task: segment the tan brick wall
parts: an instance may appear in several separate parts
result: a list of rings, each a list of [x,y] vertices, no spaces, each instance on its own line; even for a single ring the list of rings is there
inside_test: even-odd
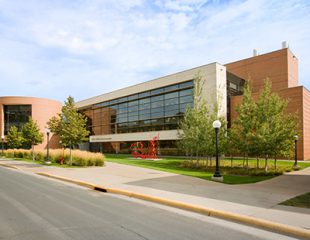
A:
[[[57,101],[48,99],[29,97],[0,97],[0,125],[1,135],[3,135],[4,129],[4,120],[3,105],[21,105],[26,104],[32,105],[32,116],[33,120],[37,122],[39,126],[42,133],[44,133],[44,142],[34,148],[39,149],[46,149],[47,139],[45,131],[47,121],[53,116],[61,111],[61,103]],[[59,138],[50,134],[50,148],[59,148]]]
[[[264,80],[267,78],[271,79],[272,83],[272,87],[274,91],[278,91],[285,88],[298,86],[298,60],[291,52],[288,48],[287,48],[265,54],[253,57],[230,63],[225,65],[228,71],[246,80],[250,80],[252,84],[252,88],[253,92],[257,92],[262,88],[264,84]]]
[[[310,158],[310,153],[309,149],[310,143],[310,94],[308,90],[301,86],[298,87],[283,89],[277,92],[279,95],[281,97],[289,100],[289,102],[285,113],[293,113],[297,112],[297,115],[299,119],[299,123],[297,129],[299,135],[298,146],[298,159],[302,159],[305,160]],[[230,103],[232,111],[231,116],[232,120],[237,118],[237,114],[235,110],[237,106],[242,103],[243,96],[233,96]],[[253,95],[254,99],[258,97],[258,93],[254,93]]]

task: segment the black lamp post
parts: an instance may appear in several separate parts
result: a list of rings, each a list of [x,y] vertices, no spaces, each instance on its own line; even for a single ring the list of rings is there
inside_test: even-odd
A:
[[[50,129],[47,128],[46,130],[47,138],[47,154],[45,164],[50,165],[51,163],[50,159],[49,158],[49,141]]]
[[[5,139],[4,135],[1,136],[2,144],[2,158],[4,155],[4,137]]]
[[[213,128],[215,129],[216,137],[216,167],[215,172],[212,178],[213,180],[218,181],[223,181],[223,178],[220,173],[219,164],[219,150],[218,137],[218,133],[221,126],[221,122],[219,120],[215,120],[213,123]]]
[[[298,151],[297,147],[298,135],[296,135],[294,136],[295,142],[295,150],[294,148],[295,152],[295,162],[293,166],[293,168],[299,168],[297,160],[297,149]]]

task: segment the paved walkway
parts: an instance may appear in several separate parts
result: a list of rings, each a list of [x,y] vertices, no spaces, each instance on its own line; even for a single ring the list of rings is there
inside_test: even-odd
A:
[[[310,229],[310,209],[291,207],[279,205],[279,203],[296,196],[310,191],[310,168],[305,169],[297,172],[288,173],[278,177],[265,181],[253,184],[235,185],[228,185],[186,176],[163,172],[155,170],[107,162],[105,167],[73,168],[61,168],[49,166],[43,166],[24,162],[1,159],[0,163],[3,163],[15,166],[23,171],[32,173],[43,172],[74,179],[112,188],[118,188],[139,193],[147,194],[168,199],[220,210],[236,213],[299,227]]]

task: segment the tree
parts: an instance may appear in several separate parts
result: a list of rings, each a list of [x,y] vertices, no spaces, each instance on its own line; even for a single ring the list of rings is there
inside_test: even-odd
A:
[[[267,171],[267,164],[268,158],[273,157],[275,158],[275,163],[276,165],[276,160],[279,156],[283,157],[289,155],[292,151],[293,141],[295,133],[296,135],[295,129],[297,125],[297,115],[288,115],[284,114],[284,110],[286,109],[288,104],[288,100],[281,99],[277,94],[271,92],[271,82],[267,79],[266,79],[264,87],[256,103],[256,117],[257,121],[255,138],[259,146],[262,155],[265,159],[265,171]]]
[[[179,142],[179,147],[183,148],[188,155],[196,157],[196,167],[200,166],[199,165],[199,157],[203,156],[212,157],[215,153],[215,132],[212,126],[214,120],[218,119],[218,108],[216,103],[212,112],[211,113],[207,107],[206,102],[203,98],[202,95],[203,80],[199,72],[194,78],[194,89],[193,94],[194,106],[193,108],[187,107],[183,118],[179,125],[182,132],[179,132],[180,141]],[[224,150],[225,143],[226,125],[226,121],[222,116],[220,120],[224,126],[220,130],[219,136],[220,144],[220,149]]]
[[[252,97],[252,93],[250,83],[246,81],[244,88],[242,104],[238,105],[236,109],[237,115],[237,119],[234,121],[230,130],[230,142],[231,146],[228,148],[236,150],[243,155],[244,159],[253,153],[254,153],[253,142],[253,135],[255,135],[255,131],[253,131],[255,125],[256,117],[256,106],[255,102]]]
[[[11,126],[8,132],[7,137],[7,144],[9,148],[13,148],[13,149],[21,147],[23,143],[24,138],[23,140],[22,134],[23,133],[19,132],[16,126]],[[14,156],[14,151],[13,154]]]
[[[33,161],[35,160],[34,151],[34,146],[39,144],[43,142],[43,133],[40,132],[40,129],[37,123],[33,121],[34,120],[30,117],[29,116],[29,121],[24,125],[22,129],[22,133],[24,141],[27,145],[31,145],[32,151],[32,157]]]
[[[87,140],[87,136],[89,135],[89,131],[86,128],[86,123],[87,119],[80,113],[77,110],[74,104],[74,100],[70,95],[65,102],[60,114],[51,118],[47,124],[51,131],[53,133],[59,136],[61,141],[64,146],[70,148],[70,165],[72,165],[72,157],[71,150],[73,146],[75,146],[83,141]]]
[[[277,94],[271,92],[271,83],[267,78],[263,89],[255,102],[251,94],[251,89],[248,83],[245,86],[243,100],[242,104],[238,106],[236,110],[238,115],[232,126],[231,131],[234,144],[244,156],[249,156],[264,157],[265,161],[265,171],[268,171],[268,160],[270,157],[274,157],[276,166],[276,159],[279,157],[284,157],[291,154],[292,150],[293,141],[297,124],[297,119],[296,115],[288,115],[284,114],[288,101],[280,98]]]

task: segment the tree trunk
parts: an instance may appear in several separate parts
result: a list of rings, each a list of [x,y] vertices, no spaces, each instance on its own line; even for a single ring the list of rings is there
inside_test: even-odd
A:
[[[72,166],[72,146],[70,146],[70,166]]]
[[[248,169],[249,168],[248,163],[248,155],[246,158],[246,169]]]
[[[274,162],[274,169],[277,169],[277,159],[275,157]]]
[[[199,168],[199,164],[198,155],[198,151],[196,151],[196,168]]]
[[[34,149],[34,145],[32,143],[32,160],[35,161]]]
[[[231,169],[233,166],[233,156],[231,154]]]
[[[257,163],[256,166],[257,164],[256,168],[259,169],[259,157],[257,157]]]
[[[268,162],[268,156],[265,156],[265,164],[264,169],[266,173],[268,170],[268,165],[267,160]]]

